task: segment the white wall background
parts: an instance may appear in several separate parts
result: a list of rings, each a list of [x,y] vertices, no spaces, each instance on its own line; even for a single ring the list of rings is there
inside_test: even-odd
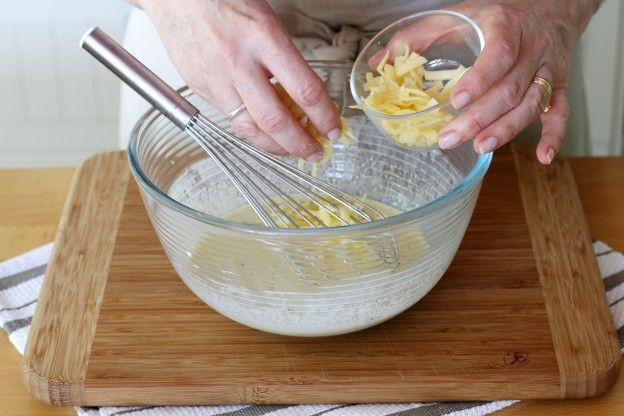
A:
[[[117,147],[118,81],[78,47],[78,40],[87,28],[97,24],[118,40],[122,39],[128,8],[122,0],[0,0],[0,167],[76,165],[93,153]],[[622,153],[624,118],[624,70],[624,3],[620,0],[606,0],[588,28],[583,40],[584,73],[588,96],[592,152],[597,155]]]
[[[118,83],[112,75],[105,71],[78,47],[78,41],[86,29],[97,24],[119,40],[123,34],[128,7],[122,0],[0,0],[0,166],[75,165],[93,153],[117,146]]]
[[[592,154],[597,155],[624,155],[624,3],[620,0],[605,0],[593,18],[583,36],[583,48],[582,53],[584,82],[586,87],[590,134],[592,141]]]

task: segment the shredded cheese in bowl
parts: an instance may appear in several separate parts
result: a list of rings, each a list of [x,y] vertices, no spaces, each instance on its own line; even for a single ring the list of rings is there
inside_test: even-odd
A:
[[[364,110],[383,131],[398,144],[407,147],[416,147],[421,148],[430,147],[437,144],[439,129],[454,117],[447,107],[438,105],[448,100],[453,88],[462,76],[469,69],[460,64],[456,69],[434,70],[427,70],[428,59],[412,51],[406,46],[404,54],[395,57],[393,63],[389,62],[389,50],[374,70],[377,74],[370,72],[365,74],[366,80],[362,87],[367,94],[362,103],[351,107]],[[374,111],[383,115],[407,117],[389,117],[375,116]],[[372,117],[366,110],[373,110]]]
[[[274,201],[283,212],[294,221],[296,227],[303,228],[310,226],[299,214],[303,214],[313,223],[320,221],[321,225],[328,227],[333,227],[343,225],[339,218],[349,224],[355,224],[357,219],[352,217],[353,214],[345,207],[341,207],[331,213],[317,204],[313,202],[300,198],[296,195],[290,195],[303,207],[303,211],[296,215],[291,208],[278,200]],[[304,112],[286,91],[281,84],[275,82],[274,87],[280,99],[306,132],[321,144],[323,149],[323,156],[321,160],[311,164],[311,175],[317,177],[319,167],[329,161],[333,162],[334,154],[333,146],[334,142],[319,132],[309,120],[307,116]],[[348,123],[346,118],[341,117],[341,135],[337,141],[344,144],[350,144],[354,141],[354,137]],[[307,162],[303,159],[299,159],[298,166],[299,170],[304,170]],[[330,208],[333,201],[327,200]]]

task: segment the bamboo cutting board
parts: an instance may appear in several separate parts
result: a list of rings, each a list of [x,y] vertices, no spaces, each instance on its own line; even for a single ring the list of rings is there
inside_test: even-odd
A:
[[[83,405],[273,403],[346,403],[589,397],[606,391],[618,377],[620,358],[619,349],[571,169],[560,157],[549,168],[538,166],[531,148],[509,146],[497,154],[485,179],[473,218],[455,260],[438,285],[419,303],[394,319],[370,329],[347,335],[322,338],[293,338],[264,333],[230,321],[205,305],[188,290],[169,264],[149,222],[134,181],[129,176],[125,152],[102,153],[86,161],[77,172],[66,205],[32,325],[23,364],[25,384],[34,397],[51,404]]]

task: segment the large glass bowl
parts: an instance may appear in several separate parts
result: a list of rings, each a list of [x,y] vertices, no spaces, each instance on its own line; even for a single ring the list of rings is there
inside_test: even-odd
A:
[[[326,82],[352,128],[358,142],[349,145],[335,144],[335,161],[322,166],[318,172],[319,177],[356,196],[364,196],[397,208],[402,213],[375,222],[331,228],[309,229],[270,228],[233,222],[223,218],[230,212],[247,203],[221,170],[190,137],[152,108],[135,125],[129,144],[130,165],[154,228],[171,263],[186,285],[202,300],[221,314],[248,326],[273,333],[298,336],[324,336],[350,332],[373,326],[400,313],[421,299],[440,279],[452,261],[471,217],[483,177],[490,163],[491,155],[477,155],[469,143],[452,150],[407,151],[382,138],[376,127],[362,114],[347,108],[349,64],[316,62],[312,65]],[[221,123],[222,115],[187,89],[183,94],[208,117]],[[297,160],[284,159],[295,165]]]

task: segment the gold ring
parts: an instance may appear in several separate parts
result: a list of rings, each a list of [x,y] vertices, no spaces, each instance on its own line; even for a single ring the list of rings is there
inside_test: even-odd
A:
[[[532,81],[532,82],[537,84],[541,86],[544,90],[546,93],[546,105],[543,111],[545,113],[549,111],[551,107],[552,86],[551,85],[548,81],[543,78],[536,76],[535,76]]]

